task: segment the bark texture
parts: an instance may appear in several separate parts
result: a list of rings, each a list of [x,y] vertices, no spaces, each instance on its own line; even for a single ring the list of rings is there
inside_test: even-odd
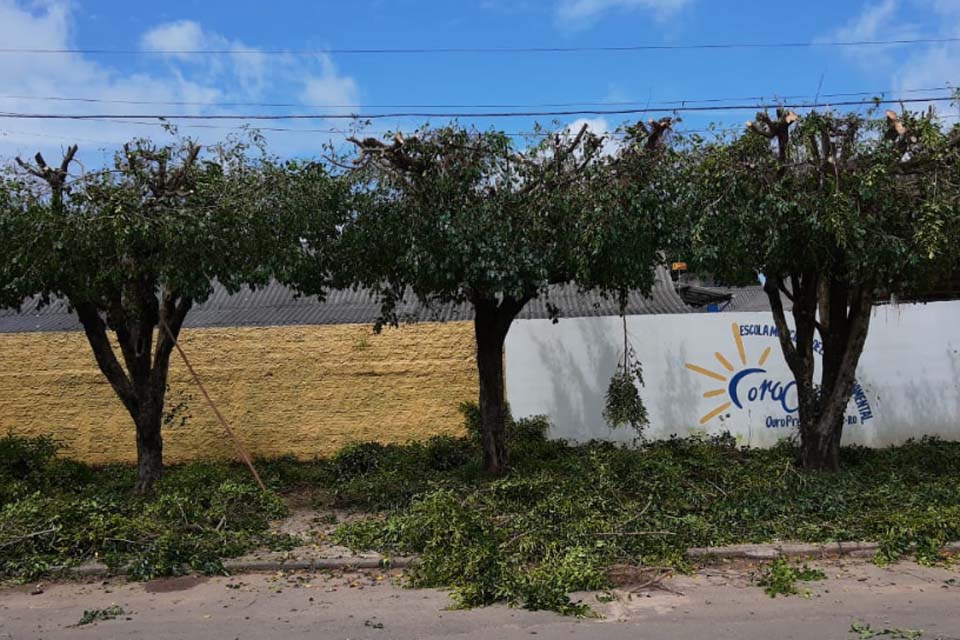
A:
[[[101,313],[96,305],[83,301],[72,301],[74,305],[99,368],[127,410],[135,425],[138,466],[137,492],[148,492],[162,475],[163,461],[161,432],[170,358],[172,350],[192,301],[169,293],[164,293],[158,306],[152,283],[143,282],[127,288],[126,295],[116,295],[107,313]],[[121,355],[119,359],[108,336],[108,330],[114,331]]]
[[[839,469],[839,453],[845,419],[845,411],[855,383],[855,373],[867,336],[872,305],[870,293],[861,287],[849,287],[842,282],[810,272],[791,275],[789,291],[780,278],[768,277],[765,287],[771,306],[783,353],[797,384],[800,443],[803,468],[813,471],[835,471]],[[787,324],[781,294],[792,299],[796,333],[793,341]],[[814,342],[819,334],[822,354],[820,380],[815,384]]]
[[[504,357],[504,343],[511,324],[528,299],[507,297],[498,302],[495,298],[472,296],[475,313],[474,323],[477,348],[477,362],[479,378],[479,404],[482,433],[483,463],[485,471],[491,476],[500,476],[509,468],[509,458],[507,442],[507,424],[509,417],[505,394]]]

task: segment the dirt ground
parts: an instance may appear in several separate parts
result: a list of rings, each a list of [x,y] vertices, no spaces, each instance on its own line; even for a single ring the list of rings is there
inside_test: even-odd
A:
[[[956,568],[928,568],[905,562],[883,569],[864,561],[813,562],[827,573],[827,580],[807,584],[808,595],[771,598],[752,583],[753,565],[743,564],[704,568],[695,574],[668,577],[659,583],[651,583],[651,576],[640,573],[612,592],[577,594],[601,617],[581,620],[501,606],[464,611],[450,610],[449,594],[436,590],[409,590],[397,585],[399,572],[278,573],[209,578],[196,575],[135,584],[119,579],[18,586],[0,590],[0,640],[75,638],[196,638],[211,639],[311,638],[352,639],[453,638],[461,639],[566,638],[699,639],[703,638],[837,640],[879,638],[960,639],[960,571]],[[115,618],[78,626],[86,611],[106,609],[115,605],[124,611]]]

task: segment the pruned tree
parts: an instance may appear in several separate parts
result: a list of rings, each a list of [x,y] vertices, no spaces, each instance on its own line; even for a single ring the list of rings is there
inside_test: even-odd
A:
[[[21,171],[4,179],[0,206],[0,230],[4,251],[0,260],[0,306],[16,306],[35,295],[45,304],[54,298],[65,299],[79,319],[99,368],[135,423],[138,470],[137,491],[148,491],[162,474],[162,419],[171,353],[190,308],[207,298],[217,282],[230,291],[267,282],[276,255],[297,240],[281,222],[283,171],[267,161],[251,160],[251,145],[235,140],[206,152],[191,141],[163,146],[139,139],[117,151],[112,166],[75,177],[70,174],[78,147],[70,147],[57,167],[48,165],[40,153],[32,163],[17,159]]]
[[[761,112],[738,140],[693,144],[688,176],[689,250],[701,268],[730,281],[751,282],[761,273],[784,357],[797,384],[802,464],[806,469],[828,471],[839,469],[839,450],[847,407],[876,302],[889,294],[915,292],[955,266],[958,211],[958,135],[942,130],[933,115],[887,112],[884,120],[814,113],[802,117],[783,108],[773,117]],[[794,333],[788,324],[783,299],[791,302]],[[819,368],[815,353],[823,353]]]
[[[351,139],[361,154],[351,167],[359,203],[353,221],[346,228],[343,240],[354,283],[375,290],[384,302],[384,320],[395,322],[394,304],[409,290],[424,304],[469,302],[474,312],[484,467],[489,474],[499,475],[507,469],[504,343],[511,325],[530,300],[547,295],[551,284],[579,283],[582,287],[614,290],[650,286],[656,259],[655,225],[623,202],[631,196],[612,193],[611,159],[602,154],[603,140],[586,129],[544,136],[538,144],[518,150],[506,134],[449,127],[422,130],[408,139],[399,134],[389,140]],[[548,300],[548,305],[555,317],[561,311]],[[641,228],[645,231],[632,239],[630,233]]]

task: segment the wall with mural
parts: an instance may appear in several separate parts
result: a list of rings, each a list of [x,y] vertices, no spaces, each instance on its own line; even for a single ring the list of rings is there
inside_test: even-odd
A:
[[[646,386],[640,390],[650,416],[649,438],[676,434],[731,432],[742,444],[764,447],[796,432],[796,389],[780,350],[776,329],[768,312],[641,316],[627,318],[628,339],[642,362]],[[937,302],[924,305],[883,306],[876,309],[848,408],[844,442],[883,446],[926,434],[960,440],[960,302]],[[610,432],[602,417],[605,391],[623,350],[623,323],[619,317],[563,319],[555,326],[547,320],[518,321],[508,336],[506,352],[508,396],[514,415],[546,414],[553,423],[553,435],[581,442],[595,438],[628,441],[635,437],[629,427]]]
[[[374,335],[369,324],[241,328],[185,329],[180,341],[212,396],[251,453],[258,456],[293,455],[302,459],[331,454],[350,442],[365,440],[399,442],[443,433],[462,434],[462,419],[457,410],[459,402],[476,398],[477,388],[472,323],[455,322],[406,325]],[[135,461],[134,429],[129,417],[97,367],[82,332],[0,333],[0,433],[47,434],[63,443],[66,455],[94,463]],[[236,458],[233,448],[175,354],[172,359],[167,409],[179,407],[164,430],[165,458],[170,462],[202,458]]]
[[[248,448],[258,456],[293,455],[302,459],[331,454],[350,442],[365,440],[395,442],[463,431],[457,404],[477,397],[473,326],[466,322],[408,324],[375,336],[367,324],[185,330],[182,341],[199,373]],[[731,431],[743,445],[768,446],[796,430],[796,392],[781,354],[769,312],[630,316],[627,320],[628,338],[643,364],[646,385],[641,391],[651,419],[650,437]],[[848,406],[845,442],[880,446],[927,434],[960,440],[960,301],[877,308],[858,374],[858,385]],[[96,463],[134,461],[133,426],[96,366],[81,332],[0,334],[0,433],[47,434],[64,443],[66,455]],[[616,316],[516,322],[507,338],[506,353],[508,399],[515,415],[547,414],[553,423],[553,436],[580,441],[597,438],[630,441],[635,435],[627,428],[611,432],[602,418],[605,391],[623,348],[622,320]],[[168,408],[180,407],[165,430],[165,454],[170,462],[201,458],[235,458],[235,453],[178,360],[173,358]]]

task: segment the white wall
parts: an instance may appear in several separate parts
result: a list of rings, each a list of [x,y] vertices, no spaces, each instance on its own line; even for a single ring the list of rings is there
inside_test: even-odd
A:
[[[732,432],[743,445],[770,446],[780,438],[795,433],[795,389],[776,337],[763,334],[774,327],[770,312],[632,316],[626,318],[630,340],[643,365],[646,386],[640,390],[651,419],[647,437],[659,438],[675,434]],[[856,378],[864,390],[859,407],[851,400],[843,442],[882,446],[927,434],[960,440],[960,301],[883,307],[876,308]],[[578,441],[597,439],[629,441],[635,437],[629,426],[612,431],[603,420],[604,395],[623,349],[622,318],[616,317],[562,319],[556,325],[547,320],[521,320],[514,323],[506,342],[507,396],[515,417],[546,413],[553,425],[552,436]],[[726,379],[722,382],[686,367],[688,363],[714,372]],[[745,361],[741,359],[732,325],[736,324],[742,337]],[[769,393],[786,390],[783,402],[776,402]],[[720,413],[701,424],[704,416],[729,403]],[[771,350],[763,366],[757,364],[768,346]],[[720,353],[732,367],[732,372],[714,354]],[[760,369],[742,374],[733,385],[734,377],[748,369]],[[742,406],[734,404],[731,389]],[[703,397],[710,390],[716,390],[715,396]]]

